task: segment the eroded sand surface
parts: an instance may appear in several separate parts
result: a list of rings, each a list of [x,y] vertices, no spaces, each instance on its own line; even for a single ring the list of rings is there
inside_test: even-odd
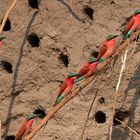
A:
[[[37,108],[42,107],[48,112],[53,106],[59,87],[69,71],[77,72],[82,66],[90,55],[93,50],[98,50],[98,47],[107,35],[111,33],[118,34],[120,32],[115,30],[120,28],[125,19],[131,15],[132,11],[140,8],[140,0],[91,0],[91,7],[94,9],[93,20],[90,20],[82,11],[83,6],[88,0],[42,0],[39,12],[29,7],[26,0],[19,0],[15,9],[10,16],[11,26],[11,30],[3,33],[6,38],[6,46],[0,56],[0,61],[7,61],[11,63],[14,71],[10,73],[3,69],[2,62],[0,66],[0,118],[3,124],[2,129],[3,138],[7,135],[14,135],[21,125],[25,117]],[[108,132],[114,99],[115,89],[117,83],[121,65],[121,57],[119,57],[116,62],[113,68],[108,67],[107,71],[99,77],[96,82],[89,85],[67,104],[50,120],[45,129],[40,131],[34,138],[34,140],[79,140],[85,121],[91,102],[95,95],[96,88],[99,88],[98,95],[93,106],[83,140],[108,140]],[[121,109],[123,111],[128,111],[129,113],[125,119],[124,122],[136,130],[140,132],[140,60],[140,42],[137,42],[136,46],[133,42],[130,46],[126,63],[126,68],[119,91],[117,102],[117,109]],[[127,129],[120,126],[113,127],[113,140],[140,140],[137,136],[133,134]],[[40,39],[40,47],[31,47],[27,41],[27,36],[33,33],[36,33]],[[11,3],[11,0],[0,0],[0,15],[1,19]],[[106,114],[105,123],[99,123],[95,120],[94,116],[97,111],[102,111]],[[61,53],[68,56],[68,60],[69,62],[67,67],[58,59]],[[98,100],[102,97],[105,99],[105,103],[100,104]],[[14,93],[18,96],[12,96],[11,93]]]

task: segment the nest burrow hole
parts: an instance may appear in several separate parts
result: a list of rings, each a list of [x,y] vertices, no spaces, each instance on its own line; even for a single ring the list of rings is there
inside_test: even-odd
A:
[[[121,125],[121,123],[122,122],[126,119],[125,118],[129,117],[129,113],[130,115],[129,111],[116,111],[115,116],[114,114],[114,119],[113,120],[114,126],[119,125]],[[118,121],[119,119],[121,122]]]
[[[3,31],[6,31],[4,32],[11,30],[11,22],[9,18],[6,20],[6,22],[4,26]],[[2,24],[2,21],[1,22]]]
[[[33,8],[38,9],[39,7],[39,1],[37,0],[28,0],[28,5]]]
[[[87,5],[85,5],[83,11],[84,9],[84,12],[89,18],[93,20],[94,9],[90,7]]]
[[[97,51],[92,51],[91,53],[91,57],[92,56],[96,58],[98,57],[99,52]]]
[[[45,111],[42,109],[36,108],[38,109],[35,109],[33,113],[37,115],[42,115],[38,117],[43,118],[47,115],[46,114]]]
[[[28,43],[32,46],[30,47],[39,47],[40,43],[40,39],[38,35],[34,33],[30,33],[32,34],[28,35],[27,39]]]
[[[106,121],[106,114],[104,112],[100,111],[98,111],[97,113],[96,111],[95,117],[95,121],[98,123],[105,123]]]
[[[14,135],[10,135],[8,136],[3,140],[15,140],[15,136]]]
[[[9,73],[12,73],[13,72],[12,68],[12,64],[10,62],[6,61],[1,61],[1,64],[4,70],[5,70]]]
[[[68,67],[69,61],[68,55],[61,52],[59,55],[58,59],[66,66],[64,67]]]

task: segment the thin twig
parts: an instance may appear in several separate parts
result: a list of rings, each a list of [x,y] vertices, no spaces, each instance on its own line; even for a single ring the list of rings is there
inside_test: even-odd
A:
[[[85,123],[83,128],[82,133],[80,137],[80,140],[83,140],[83,138],[86,127],[90,113],[92,109],[92,107],[97,96],[98,92],[99,89],[97,89],[94,97],[90,106],[87,116]]]
[[[112,114],[110,127],[109,134],[109,140],[112,140],[112,132],[113,120],[115,112],[117,97],[117,96],[120,85],[123,73],[125,69],[125,64],[127,56],[128,50],[126,50],[124,56],[123,58],[122,56],[122,65],[120,73],[118,82],[116,87],[116,91],[114,101],[113,110]]]
[[[17,0],[14,0],[12,4],[6,13],[2,22],[0,29],[0,35],[2,31],[8,18],[10,14],[17,2]]]
[[[116,120],[122,124],[122,127],[126,128],[124,127],[126,127],[133,133],[135,133],[139,138],[140,136],[140,134],[139,134],[134,130],[126,124],[118,119],[116,117],[115,120]]]

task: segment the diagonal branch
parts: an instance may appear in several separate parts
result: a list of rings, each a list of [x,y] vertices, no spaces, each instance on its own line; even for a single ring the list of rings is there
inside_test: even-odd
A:
[[[26,135],[28,136],[24,139],[27,140],[31,140],[36,134],[46,123],[47,122],[53,117],[56,112],[60,110],[63,106],[73,98],[84,88],[89,84],[91,83],[93,79],[97,76],[97,73],[98,75],[100,71],[101,73],[111,61],[113,59],[118,55],[127,47],[129,46],[127,45],[136,39],[139,34],[140,36],[140,29],[138,30],[129,38],[121,45],[113,56],[105,61],[105,62],[98,65],[97,68],[97,72],[91,77],[90,77],[87,79],[78,87],[69,95],[65,98],[57,105],[51,110],[48,114],[40,123],[40,124],[35,127],[29,135]]]

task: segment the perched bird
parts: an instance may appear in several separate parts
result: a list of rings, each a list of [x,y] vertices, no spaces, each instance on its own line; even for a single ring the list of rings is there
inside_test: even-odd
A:
[[[135,11],[132,16],[126,27],[123,32],[124,38],[124,39],[128,39],[126,38],[130,37],[131,34],[137,30],[140,26],[140,8],[139,10],[135,10]]]
[[[75,73],[69,73],[67,77],[62,84],[60,88],[59,92],[57,96],[57,98],[54,105],[56,105],[61,102],[62,99],[69,94],[72,89],[74,84],[74,80],[77,78],[77,74]]]

